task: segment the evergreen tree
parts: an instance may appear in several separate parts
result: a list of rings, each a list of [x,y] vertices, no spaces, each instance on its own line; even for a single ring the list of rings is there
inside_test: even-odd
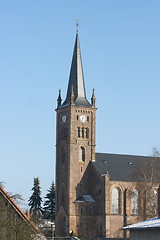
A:
[[[29,204],[28,204],[30,207],[30,211],[32,220],[36,223],[38,223],[41,218],[42,214],[42,210],[41,203],[42,203],[41,192],[40,182],[38,177],[37,177],[35,178],[34,179],[34,184],[32,189],[33,193],[29,199]]]
[[[47,200],[44,203],[43,211],[43,215],[45,219],[53,221],[55,220],[55,186],[53,181],[50,188],[48,191],[48,194],[47,192],[45,199]]]

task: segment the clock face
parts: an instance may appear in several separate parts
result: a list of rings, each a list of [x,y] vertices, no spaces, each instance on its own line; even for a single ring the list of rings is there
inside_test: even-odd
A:
[[[86,120],[86,117],[83,115],[80,116],[80,121],[83,122],[87,121]]]
[[[66,122],[66,116],[64,116],[66,115],[62,116],[62,122]]]

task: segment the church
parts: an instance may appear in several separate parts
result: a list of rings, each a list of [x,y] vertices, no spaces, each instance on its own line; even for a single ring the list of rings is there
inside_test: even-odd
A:
[[[96,153],[96,96],[93,88],[91,101],[87,100],[86,95],[84,78],[82,64],[80,47],[78,30],[77,30],[73,54],[66,98],[62,102],[60,90],[57,101],[56,116],[56,236],[67,236],[71,233],[83,238],[92,238],[96,237],[105,238],[121,238],[126,236],[122,229],[123,226],[143,220],[143,213],[139,209],[139,200],[141,197],[141,192],[136,186],[138,179],[134,172],[137,161],[142,163],[151,160],[151,157],[101,153]],[[128,190],[131,194],[126,194]]]

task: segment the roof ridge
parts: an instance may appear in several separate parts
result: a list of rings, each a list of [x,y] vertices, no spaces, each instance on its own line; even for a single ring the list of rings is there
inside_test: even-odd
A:
[[[96,154],[100,154],[109,155],[113,155],[122,156],[126,156],[139,157],[144,157],[147,158],[145,157],[150,158],[152,157],[157,158],[157,157],[145,155],[141,155],[127,154],[123,154],[119,153],[121,154],[117,153],[104,153],[96,152]]]
[[[0,188],[0,189],[3,195],[5,195],[5,196],[10,203],[12,203],[12,204],[15,208],[15,209],[24,219],[25,220],[37,231],[40,232],[40,230],[38,228],[28,217],[18,205],[9,194],[1,185]]]

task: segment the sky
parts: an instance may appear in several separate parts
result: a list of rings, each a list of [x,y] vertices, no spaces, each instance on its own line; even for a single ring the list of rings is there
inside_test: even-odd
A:
[[[97,112],[96,125],[96,152],[141,155],[151,155],[153,147],[160,148],[160,25],[160,0],[136,0],[132,1],[124,0],[58,0],[13,0],[0,1],[0,164],[1,168],[0,181],[4,181],[7,192],[18,193],[22,195],[26,203],[31,195],[34,177],[39,177],[42,191],[42,198],[46,195],[47,191],[55,177],[55,161],[56,117],[55,109],[57,105],[58,90],[61,89],[63,101],[65,99],[76,32],[76,19],[79,19],[79,35],[81,50],[85,83],[88,101],[91,97],[92,89],[95,87]]]

